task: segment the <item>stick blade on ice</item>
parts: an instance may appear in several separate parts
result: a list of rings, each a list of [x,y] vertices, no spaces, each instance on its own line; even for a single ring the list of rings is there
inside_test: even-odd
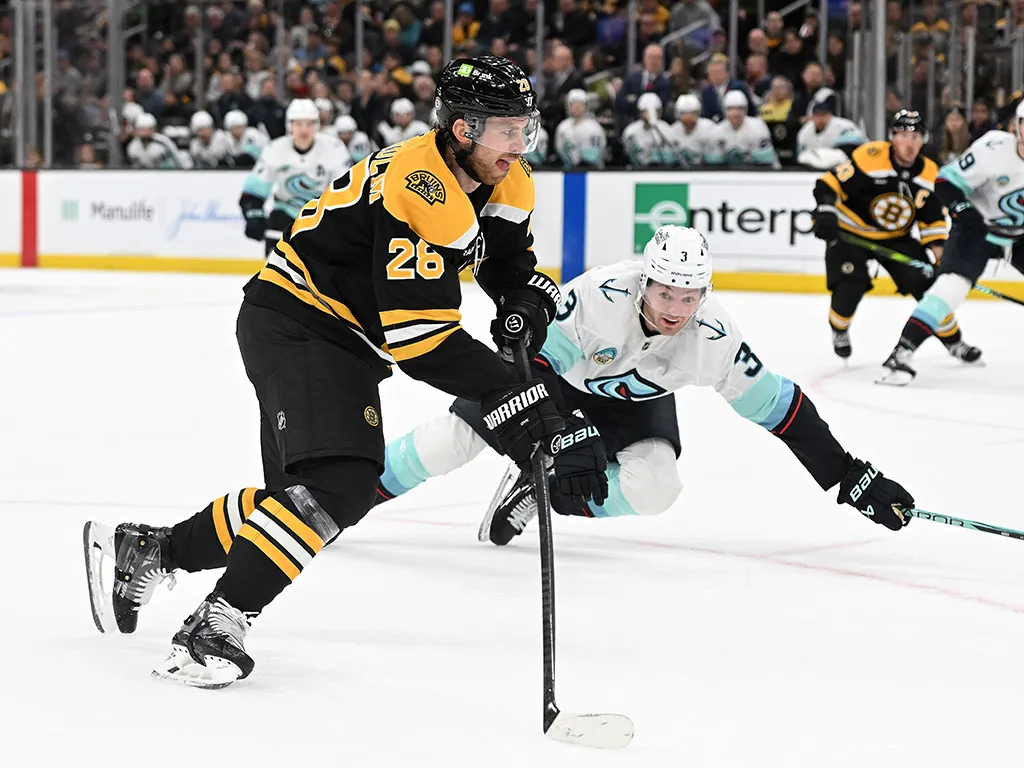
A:
[[[603,749],[616,749],[626,747],[632,740],[634,733],[634,725],[630,718],[619,714],[576,714],[560,712],[546,731],[546,735],[555,740],[574,745]]]

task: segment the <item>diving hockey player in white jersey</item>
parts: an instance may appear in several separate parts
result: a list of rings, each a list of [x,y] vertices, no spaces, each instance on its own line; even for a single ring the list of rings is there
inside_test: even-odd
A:
[[[835,116],[836,106],[836,95],[829,89],[822,89],[825,93],[816,95],[810,106],[811,118],[802,126],[797,135],[797,161],[802,165],[821,170],[829,170],[847,161],[855,148],[866,142],[866,136],[857,124],[844,118]]]
[[[585,166],[595,168],[603,168],[607,140],[603,127],[589,114],[587,93],[581,89],[571,89],[565,99],[568,116],[557,126],[555,136],[555,151],[566,168]]]
[[[1018,135],[1002,131],[989,131],[977,140],[956,160],[942,167],[937,178],[934,193],[946,208],[952,224],[934,282],[919,302],[905,326],[897,345],[885,363],[877,383],[904,386],[917,375],[910,363],[917,348],[940,328],[942,321],[962,304],[972,287],[980,278],[989,260],[1006,257],[1019,272],[1024,273],[1024,140],[1021,136],[1021,123],[1024,119],[1024,100],[1017,106],[1014,120]]]
[[[357,163],[379,148],[368,136],[365,132],[358,130],[357,124],[354,118],[349,115],[342,115],[337,118],[334,125],[338,139],[345,143],[351,156],[353,165]]]
[[[751,165],[760,165],[780,167],[771,139],[770,131],[762,118],[747,115],[748,103],[746,95],[741,91],[732,90],[726,93],[723,99],[726,119],[717,124],[712,132],[712,148],[705,158],[706,164]]]
[[[143,113],[134,118],[134,136],[128,144],[126,150],[127,157],[132,168],[149,169],[179,169],[189,167],[188,158],[179,151],[172,140],[165,136],[156,132],[156,119],[152,114]]]
[[[213,169],[226,164],[230,148],[226,132],[214,128],[214,120],[208,112],[201,110],[193,114],[190,121],[190,130],[193,135],[189,144],[189,154],[192,160],[193,167],[197,169]]]
[[[284,231],[289,228],[299,211],[306,203],[319,197],[331,181],[340,176],[352,165],[348,150],[341,141],[318,133],[319,114],[313,102],[307,99],[294,99],[286,110],[286,124],[290,134],[273,140],[264,150],[245,183],[239,204],[246,220],[245,236],[251,239],[264,241],[267,255],[272,250]],[[272,196],[272,207],[268,218],[265,209],[266,200]]]
[[[662,101],[655,93],[648,92],[640,95],[636,102],[639,118],[628,125],[623,132],[622,139],[625,151],[631,166],[638,168],[653,166],[675,166],[675,153],[670,137],[669,125],[661,119]]]
[[[539,167],[547,164],[547,158],[550,146],[550,140],[547,132],[541,124],[538,128],[538,135],[536,144],[534,148],[525,154],[525,158],[531,167]]]
[[[677,119],[669,128],[669,136],[678,159],[679,164],[684,168],[703,164],[708,153],[712,151],[713,133],[715,123],[709,119],[700,117],[701,105],[700,100],[695,94],[683,94],[678,97],[675,104]]]
[[[247,115],[241,109],[228,111],[224,118],[224,127],[228,142],[228,163],[231,167],[243,169],[252,168],[269,142],[267,135],[258,129],[249,126]]]
[[[875,522],[897,531],[910,521],[902,509],[912,507],[915,499],[899,484],[882,476],[871,464],[851,457],[838,443],[806,394],[795,383],[770,371],[743,339],[739,328],[712,294],[712,262],[705,237],[695,229],[669,225],[661,227],[646,247],[642,258],[590,270],[566,285],[563,303],[534,362],[534,372],[559,399],[566,425],[551,471],[552,507],[558,514],[594,517],[659,514],[675,503],[682,486],[676,464],[681,447],[673,392],[687,385],[714,387],[739,414],[780,438],[825,491],[839,484],[838,502],[851,505]],[[385,469],[378,488],[378,504],[405,492],[433,476],[445,474],[473,460],[491,441],[478,404],[459,398],[447,414],[424,423],[386,446]],[[480,538],[502,546],[520,533],[537,511],[531,475],[506,475],[511,490],[502,497],[500,489],[480,529]]]
[[[378,125],[376,131],[379,138],[378,143],[383,147],[418,136],[424,135],[430,131],[430,126],[423,122],[415,119],[415,107],[409,99],[400,98],[393,101],[390,109],[391,125],[382,120]]]

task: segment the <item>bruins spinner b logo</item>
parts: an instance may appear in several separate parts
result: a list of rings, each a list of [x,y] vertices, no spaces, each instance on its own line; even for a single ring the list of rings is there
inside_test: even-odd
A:
[[[411,173],[406,177],[406,185],[409,190],[423,198],[426,202],[432,206],[436,203],[444,204],[446,200],[446,192],[440,179],[428,171],[419,170]]]
[[[887,192],[875,198],[870,205],[872,216],[881,228],[888,231],[900,231],[909,226],[915,214],[915,210],[912,201],[895,192]]]

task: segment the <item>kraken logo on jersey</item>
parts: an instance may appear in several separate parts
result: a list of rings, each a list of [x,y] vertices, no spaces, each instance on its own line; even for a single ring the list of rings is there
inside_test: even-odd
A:
[[[1003,231],[1008,236],[1020,236],[1021,232],[1015,231],[1024,228],[1024,190],[1017,189],[1001,197],[998,202],[999,209],[1007,215],[991,223]]]
[[[300,207],[319,196],[323,190],[323,185],[317,180],[305,174],[299,174],[290,177],[284,182],[284,186],[291,198],[297,201]]]
[[[884,229],[890,231],[901,231],[909,225],[915,214],[915,209],[911,201],[895,192],[887,192],[875,198],[871,203],[870,208],[874,220]]]
[[[621,400],[637,400],[648,399],[663,395],[668,391],[639,375],[634,368],[627,373],[614,376],[600,377],[585,380],[585,385],[589,391],[596,395]]]
[[[438,177],[427,171],[419,170],[413,172],[406,176],[406,185],[409,190],[423,198],[426,202],[432,206],[436,203],[444,204],[446,200],[446,193],[443,185]]]

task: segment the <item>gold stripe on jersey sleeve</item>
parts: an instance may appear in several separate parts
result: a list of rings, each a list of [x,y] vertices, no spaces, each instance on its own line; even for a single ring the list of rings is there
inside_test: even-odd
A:
[[[316,554],[322,549],[324,543],[316,533],[304,522],[273,498],[264,499],[260,507],[284,526],[297,539],[303,542]]]
[[[926,223],[922,222],[918,222],[920,242],[923,246],[933,242],[946,240],[948,236],[947,226],[945,220],[938,220],[940,221]]]
[[[406,346],[397,347],[390,350],[392,356],[396,362],[400,362],[414,358],[428,353],[435,349],[446,338],[461,328],[457,326]]]
[[[461,312],[457,309],[430,309],[426,310],[388,310],[380,312],[381,323],[385,328],[405,322],[424,321],[461,322]]]
[[[288,243],[280,242],[277,249],[282,253],[290,264],[301,272],[311,292],[330,307],[338,316],[360,329],[363,328],[348,307],[343,303],[326,295],[317,288],[306,266],[292,246]]]
[[[269,282],[285,290],[304,303],[318,309],[334,319],[335,316],[327,307],[316,300],[309,291],[302,288],[273,269],[265,265],[259,274],[258,279]]]
[[[846,200],[847,196],[840,183],[832,171],[830,171],[821,177],[821,180],[834,191],[835,191],[840,200]]]
[[[363,188],[368,177],[368,169],[369,157],[347,171],[348,182],[340,188],[335,189],[333,185],[338,182],[333,182],[315,202],[308,203],[301,209],[292,226],[291,235],[294,236],[301,232],[316,228],[321,221],[325,211],[337,208],[349,207],[357,202],[362,197]]]
[[[215,528],[220,543],[226,554],[230,551],[232,543],[232,538],[227,518],[226,506],[227,496],[218,498],[214,503],[212,512]]]
[[[245,524],[240,530],[238,536],[251,542],[266,556],[292,581],[299,575],[300,569],[272,542],[250,524]]]
[[[246,519],[251,515],[255,508],[255,497],[258,489],[253,488],[248,488],[243,491],[241,499],[243,518]]]

